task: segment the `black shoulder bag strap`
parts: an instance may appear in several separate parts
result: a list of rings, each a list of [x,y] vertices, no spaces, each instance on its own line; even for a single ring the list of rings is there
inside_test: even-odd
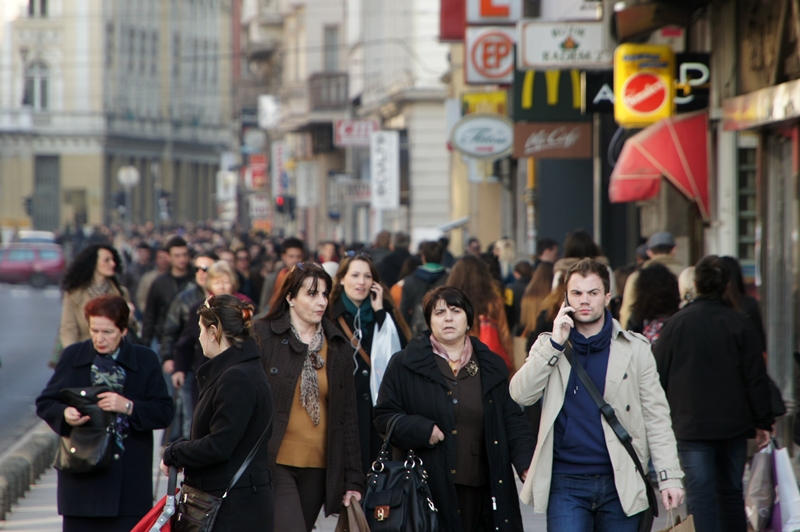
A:
[[[247,468],[254,458],[257,452],[261,446],[272,424],[273,419],[273,415],[271,414],[267,425],[259,439],[254,446],[234,476],[231,482],[221,498],[225,499],[229,491],[234,488],[234,487],[244,473]]]
[[[632,439],[630,435],[618,419],[613,408],[604,399],[581,364],[573,359],[572,344],[568,341],[565,347],[564,354],[583,385],[630,456],[646,487],[647,499],[654,516],[658,517],[658,505],[653,487],[644,470],[637,454],[632,445]]]

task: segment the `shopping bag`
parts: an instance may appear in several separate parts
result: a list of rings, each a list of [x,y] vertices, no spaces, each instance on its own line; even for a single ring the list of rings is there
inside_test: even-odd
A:
[[[335,532],[370,532],[364,512],[359,502],[355,498],[351,497],[350,504],[347,508],[343,508],[339,516]]]
[[[671,511],[668,515],[668,523],[667,527],[656,532],[695,532],[695,528],[692,514],[683,519],[678,515],[673,522]],[[668,524],[673,523],[672,525]]]
[[[788,452],[786,448],[775,449],[773,453],[778,499],[780,503],[781,532],[795,532],[800,531],[800,492]]]
[[[174,515],[176,506],[176,496],[180,491],[177,487],[177,469],[174,467],[170,467],[170,472],[166,495],[156,503],[154,507],[135,525],[131,532],[171,532],[171,517]]]
[[[501,357],[504,361],[510,373],[513,372],[513,365],[509,355],[503,345],[500,336],[497,322],[487,316],[481,315],[479,317],[480,330],[478,338],[483,343],[493,352]]]
[[[752,532],[762,532],[770,522],[775,501],[775,483],[772,452],[774,448],[770,445],[753,456],[750,471],[750,477],[745,492],[745,511],[749,527]]]
[[[373,406],[376,404],[381,382],[386,369],[392,356],[401,350],[399,335],[395,324],[390,313],[387,313],[383,325],[379,327],[377,323],[375,324],[370,357],[371,361],[370,382],[370,388]]]

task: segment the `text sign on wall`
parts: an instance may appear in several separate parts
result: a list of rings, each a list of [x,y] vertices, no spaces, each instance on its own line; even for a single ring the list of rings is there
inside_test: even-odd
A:
[[[466,0],[466,18],[468,24],[515,24],[522,16],[522,0]]]
[[[545,22],[538,20],[522,20],[518,25],[519,39],[517,51],[517,67],[522,70],[540,70],[568,68],[601,68],[610,66],[614,60],[612,50],[607,49],[604,22]]]
[[[372,134],[371,138],[370,155],[371,190],[371,207],[376,210],[398,209],[400,205],[399,197],[400,183],[399,144],[399,131],[380,131]]]
[[[602,2],[599,0],[541,0],[540,5],[540,18],[548,20],[568,20],[572,21],[583,20],[601,20],[603,15]]]
[[[469,114],[454,125],[451,134],[451,145],[460,152],[470,157],[486,159],[498,159],[510,154],[513,147],[514,134],[512,121],[505,116],[497,115]]]
[[[370,147],[371,134],[380,130],[380,123],[376,120],[341,119],[334,122],[334,145],[338,147]]]
[[[276,197],[288,192],[288,176],[285,165],[286,159],[286,150],[287,152],[286,142],[281,140],[272,142],[271,150],[272,178],[271,182],[272,196]]]
[[[590,123],[578,122],[529,123],[519,122],[515,124],[514,158],[531,157],[546,159],[576,159],[592,157],[592,127]]]
[[[512,27],[469,27],[466,32],[466,65],[465,74],[467,83],[474,84],[509,84],[513,82],[514,66],[514,45],[517,31]]]
[[[621,126],[631,128],[644,127],[675,114],[675,55],[668,46],[656,45],[623,44],[616,49],[614,61],[614,89],[615,101],[614,110],[616,122]]]

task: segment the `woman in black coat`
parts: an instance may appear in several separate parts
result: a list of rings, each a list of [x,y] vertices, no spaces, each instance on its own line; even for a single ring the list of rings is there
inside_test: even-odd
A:
[[[270,428],[256,454],[240,479],[224,500],[214,525],[214,532],[230,532],[248,530],[268,532],[273,530],[274,510],[267,442],[271,433],[272,400],[269,385],[261,364],[259,348],[250,333],[254,307],[230,295],[211,296],[200,308],[200,343],[208,360],[196,370],[196,375],[200,394],[193,418],[191,440],[174,442],[164,450],[161,468],[168,475],[168,465],[184,469],[185,484],[216,496],[222,496],[240,467],[266,430]]]
[[[357,406],[362,469],[368,474],[383,442],[373,423],[373,400],[370,383],[373,351],[372,347],[375,328],[382,329],[385,324],[394,328],[399,340],[400,348],[405,348],[412,333],[399,311],[393,303],[387,289],[381,284],[376,267],[367,255],[360,253],[345,257],[340,263],[338,271],[333,280],[333,287],[330,298],[331,319],[350,341],[353,361]],[[380,353],[381,357],[391,357],[395,352]],[[391,324],[387,320],[387,315],[392,317]]]
[[[472,305],[464,293],[454,287],[440,287],[428,293],[423,303],[425,318],[431,332],[412,340],[406,349],[393,357],[385,373],[375,409],[375,426],[384,434],[389,421],[396,414],[402,414],[394,428],[391,444],[402,449],[414,449],[426,468],[433,501],[437,507],[441,532],[513,531],[521,532],[523,528],[512,463],[523,480],[533,456],[535,439],[520,407],[509,397],[508,374],[504,361],[476,338],[466,335],[473,319]]]
[[[157,355],[149,349],[134,345],[124,339],[129,317],[129,307],[123,298],[115,295],[104,295],[90,301],[85,308],[91,339],[68,347],[63,353],[49,382],[36,401],[37,413],[59,436],[69,436],[73,427],[87,423],[90,419],[60,400],[59,391],[64,388],[106,385],[114,391],[100,394],[101,400],[98,404],[104,411],[116,413],[114,426],[121,445],[110,468],[98,472],[78,473],[58,472],[58,513],[63,516],[63,531],[68,532],[128,532],[152,507],[152,479],[153,431],[170,425],[174,410],[172,400],[168,394]]]

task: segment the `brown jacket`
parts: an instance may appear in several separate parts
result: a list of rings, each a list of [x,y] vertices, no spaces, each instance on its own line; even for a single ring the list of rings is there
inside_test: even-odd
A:
[[[351,353],[348,340],[330,320],[323,318],[323,331],[328,341],[327,370],[329,385],[328,412],[328,423],[325,514],[338,513],[342,507],[342,498],[347,490],[364,491],[365,478],[361,469],[357,412]],[[271,387],[274,407],[273,432],[268,444],[270,467],[274,468],[276,458],[289,421],[297,383],[300,378],[307,346],[295,338],[290,329],[290,317],[286,315],[270,321],[259,320],[255,323],[254,330],[260,344],[262,362]]]

